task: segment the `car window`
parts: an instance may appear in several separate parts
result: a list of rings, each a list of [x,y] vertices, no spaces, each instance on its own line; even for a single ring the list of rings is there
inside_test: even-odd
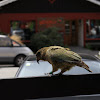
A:
[[[24,31],[22,30],[15,30],[14,29],[13,34],[22,35],[24,34]]]
[[[15,41],[12,40],[12,43],[14,47],[18,46],[16,47],[22,46],[20,44]]]
[[[7,37],[0,37],[0,47],[9,47],[13,44],[11,44],[11,40]]]

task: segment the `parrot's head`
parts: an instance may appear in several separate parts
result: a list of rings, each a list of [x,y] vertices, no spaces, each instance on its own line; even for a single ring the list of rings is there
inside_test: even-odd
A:
[[[45,47],[40,49],[36,52],[37,62],[38,64],[39,62],[39,60],[44,60],[45,62],[46,58],[46,53],[47,47]]]
[[[39,65],[39,60],[41,60],[41,52],[37,51],[39,52],[36,52],[37,62]]]

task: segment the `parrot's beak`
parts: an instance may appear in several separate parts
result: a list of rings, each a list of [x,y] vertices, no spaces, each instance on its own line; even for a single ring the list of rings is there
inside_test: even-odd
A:
[[[39,60],[37,58],[37,62],[39,65]]]

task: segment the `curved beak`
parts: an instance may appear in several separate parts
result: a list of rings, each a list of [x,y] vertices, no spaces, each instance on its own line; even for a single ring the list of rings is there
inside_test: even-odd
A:
[[[37,59],[37,63],[39,64],[39,59]]]

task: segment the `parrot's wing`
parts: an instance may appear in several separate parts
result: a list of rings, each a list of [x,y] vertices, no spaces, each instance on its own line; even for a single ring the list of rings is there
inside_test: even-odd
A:
[[[67,56],[71,57],[72,59],[80,61],[82,59],[81,56],[76,53],[72,51],[67,51]]]
[[[56,50],[52,50],[51,54],[52,52],[51,56],[50,56],[53,61],[64,62],[74,63],[75,61],[75,63],[80,62],[81,62],[81,58],[78,54],[71,51],[69,51],[62,49],[54,49]]]

